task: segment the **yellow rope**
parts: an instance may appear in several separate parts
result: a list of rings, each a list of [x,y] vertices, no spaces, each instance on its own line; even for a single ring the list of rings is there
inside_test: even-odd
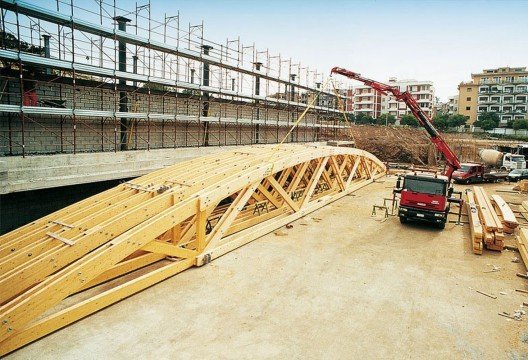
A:
[[[331,78],[328,78],[324,84],[314,98],[311,100],[306,108],[296,121],[295,121],[293,125],[283,139],[276,145],[272,151],[269,159],[271,159],[275,153],[279,150],[281,146],[288,137],[292,132],[304,118],[305,116],[308,112],[314,105],[318,98],[329,82],[330,82]]]
[[[338,91],[336,87],[335,81],[332,81],[332,83],[334,90],[338,103],[338,107],[339,109],[342,113],[345,121],[348,125],[349,135],[355,143],[355,139],[352,132],[352,125],[349,120],[346,114],[345,107],[343,102],[339,95]]]
[[[271,158],[273,157],[293,131],[304,118],[308,112],[314,105],[317,100],[321,94],[323,90],[325,90],[329,82],[334,79],[329,77],[318,92],[317,92],[315,97],[311,100],[306,108],[303,112],[295,122],[283,139],[274,147],[267,162],[272,164],[270,171],[271,175],[273,172],[273,163],[271,162]],[[344,105],[341,99],[337,89],[334,81],[332,81],[334,92],[337,98],[338,103],[338,107],[343,114],[345,121],[349,126],[349,134],[351,138],[355,141],[352,133],[351,124],[347,117]]]

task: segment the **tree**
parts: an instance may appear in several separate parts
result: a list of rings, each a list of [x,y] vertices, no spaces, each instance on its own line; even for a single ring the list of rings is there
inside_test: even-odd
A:
[[[403,115],[400,119],[400,124],[403,125],[407,125],[413,127],[418,127],[419,125],[419,123],[413,115]]]
[[[375,123],[379,125],[390,125],[395,123],[396,121],[396,120],[395,116],[388,114],[382,114],[376,119]]]
[[[447,129],[449,126],[449,115],[445,114],[441,114],[434,117],[432,120],[435,127],[441,130],[447,130]]]
[[[369,115],[365,115],[367,114],[361,112],[357,114],[355,118],[356,124],[371,124],[375,123],[375,119],[374,119]]]
[[[513,121],[513,129],[515,130],[528,129],[528,119],[517,119]]]
[[[458,127],[466,124],[469,117],[459,114],[452,114],[454,115],[450,115],[448,119],[448,126],[451,127]]]
[[[39,55],[44,55],[44,47],[32,45],[22,40],[19,42],[17,37],[11,34],[6,32],[0,31],[0,44],[2,48],[14,49],[18,50],[19,46],[21,51]],[[4,68],[7,70],[14,67],[18,67],[18,60],[0,60],[6,66],[0,66],[0,68]],[[26,66],[25,64],[24,68],[28,69],[34,69],[31,71],[35,71],[35,66]]]
[[[484,112],[478,116],[478,120],[474,123],[475,126],[480,127],[485,130],[490,130],[494,128],[499,127],[498,126],[500,122],[500,116],[495,112]]]
[[[346,113],[346,115],[348,122],[353,123],[355,123],[356,119],[354,113],[350,112],[348,113]],[[343,117],[342,119],[344,121],[345,121]]]

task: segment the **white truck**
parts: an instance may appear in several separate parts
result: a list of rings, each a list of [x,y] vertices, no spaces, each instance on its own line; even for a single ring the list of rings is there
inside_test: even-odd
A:
[[[499,152],[498,150],[484,149],[479,151],[479,156],[482,160],[485,165],[502,170],[510,171],[516,169],[526,169],[526,159],[524,155],[520,155],[516,154]]]

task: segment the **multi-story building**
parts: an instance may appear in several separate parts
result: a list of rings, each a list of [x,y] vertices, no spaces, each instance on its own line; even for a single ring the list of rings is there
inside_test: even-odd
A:
[[[527,118],[528,110],[528,72],[525,67],[502,67],[494,69],[486,69],[481,73],[471,74],[472,80],[467,83],[461,83],[459,86],[459,113],[464,115],[469,116],[469,123],[473,123],[478,119],[479,115],[485,112],[494,112],[498,114],[501,120],[500,126],[506,126],[509,120],[522,119]]]
[[[344,94],[346,98],[346,104],[345,111],[349,113],[354,111],[354,90],[355,89],[351,88],[344,91]]]
[[[409,91],[414,97],[423,111],[430,117],[432,117],[435,103],[435,92],[433,84],[431,81],[403,80],[398,81],[396,78],[389,78],[389,85],[397,87],[402,91]],[[398,101],[390,96],[386,101],[386,109],[381,113],[387,113],[394,116],[398,119],[407,114],[411,114],[405,103]]]
[[[447,114],[451,115],[454,114],[458,114],[458,105],[459,99],[458,95],[454,95],[456,96],[452,96],[448,97],[448,101],[446,104],[447,109],[446,107]]]
[[[381,94],[376,91],[370,87],[365,85],[355,86],[352,99],[353,105],[353,111],[355,115],[362,113],[370,116],[376,119],[381,113]]]
[[[353,88],[353,93],[351,105],[351,109],[347,106],[348,111],[352,110],[356,116],[361,113],[376,118],[382,114],[389,114],[394,116],[399,120],[403,114],[411,114],[405,103],[396,100],[392,97],[380,94],[370,87],[365,85],[361,85]],[[390,78],[388,84],[397,87],[402,91],[409,91],[417,100],[420,106],[428,116],[432,117],[435,101],[435,94],[433,84],[429,81],[403,80],[399,81],[395,78]]]

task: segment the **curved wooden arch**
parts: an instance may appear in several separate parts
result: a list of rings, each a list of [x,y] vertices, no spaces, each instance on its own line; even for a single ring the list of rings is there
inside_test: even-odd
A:
[[[193,266],[199,266],[340,198],[384,175],[386,167],[372,154],[355,148],[299,145],[290,144],[277,148],[266,146],[252,146],[183,162],[133,180],[65,208],[0,237],[0,354],[7,353],[122,299]],[[83,300],[75,302],[76,294],[84,291]]]

